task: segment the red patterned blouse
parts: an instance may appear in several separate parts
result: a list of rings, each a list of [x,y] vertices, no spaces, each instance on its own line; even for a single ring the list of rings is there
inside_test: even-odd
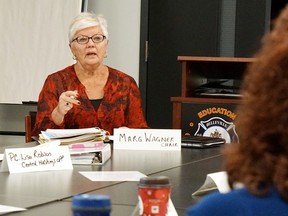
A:
[[[38,107],[35,125],[32,134],[37,136],[41,131],[50,128],[57,128],[74,129],[81,128],[98,127],[108,131],[112,134],[114,128],[122,127],[137,128],[149,128],[143,114],[140,92],[134,79],[128,75],[115,69],[108,67],[109,73],[108,79],[104,89],[104,96],[99,107],[96,111],[85,92],[85,88],[84,86],[77,77],[74,68],[74,64],[64,69],[48,76],[40,93],[38,100]],[[65,115],[63,123],[59,126],[54,123],[51,117],[51,113],[57,105],[61,93],[68,90],[78,90],[79,97],[77,99],[82,103],[79,105],[74,105],[72,109]]]

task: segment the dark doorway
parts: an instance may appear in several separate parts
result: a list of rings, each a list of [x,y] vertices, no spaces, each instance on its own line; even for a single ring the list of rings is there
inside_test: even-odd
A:
[[[148,41],[148,60],[146,63],[142,51],[141,54],[140,67],[144,69],[140,71],[140,88],[141,92],[147,91],[143,95],[146,106],[146,117],[149,125],[153,128],[171,128],[172,122],[172,105],[170,101],[170,97],[180,95],[181,70],[180,64],[177,60],[177,56],[183,55],[216,56],[217,52],[219,8],[219,0],[176,0],[157,0],[155,1],[142,1],[142,7],[148,8],[148,16],[142,13],[142,18],[148,25],[148,34],[141,32],[141,45],[140,49],[145,47],[145,41]],[[141,31],[146,31],[144,27]],[[147,73],[145,74],[146,67]]]
[[[222,56],[223,44],[220,40],[227,28],[222,28],[223,20],[223,10],[227,10],[224,3],[231,5],[231,0],[141,0],[140,67],[139,82],[140,90],[142,94],[145,112],[148,123],[151,128],[172,128],[172,104],[170,101],[171,96],[181,96],[181,69],[180,64],[177,60],[177,56]],[[229,26],[228,30],[234,33],[230,39],[233,41],[233,52],[231,57],[250,57],[257,48],[260,39],[266,30],[267,19],[270,19],[270,11],[267,10],[271,0],[262,1],[256,0],[246,0],[235,1],[235,13],[228,13],[229,16],[233,16],[235,21],[235,25]],[[251,16],[245,16],[245,11],[248,11]],[[225,35],[231,36],[229,32]],[[144,54],[148,53],[148,57]]]

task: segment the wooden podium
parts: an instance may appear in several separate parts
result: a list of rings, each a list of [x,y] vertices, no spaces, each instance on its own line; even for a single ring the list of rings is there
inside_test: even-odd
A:
[[[225,138],[227,142],[237,141],[238,137],[233,122],[237,116],[235,112],[236,107],[241,101],[241,96],[226,94],[228,95],[199,95],[195,93],[196,88],[212,80],[232,80],[236,82],[240,85],[246,68],[248,64],[254,61],[254,58],[239,58],[217,57],[205,57],[183,56],[178,56],[182,69],[181,97],[171,97],[171,101],[173,105],[172,128],[178,129],[182,129],[182,134],[200,135],[220,137]]]

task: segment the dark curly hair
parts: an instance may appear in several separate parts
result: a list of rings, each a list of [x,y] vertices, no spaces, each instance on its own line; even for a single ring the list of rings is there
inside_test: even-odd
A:
[[[228,146],[224,149],[225,161],[225,170],[227,171],[229,183],[232,187],[236,183],[240,182],[244,184],[252,194],[261,196],[267,194],[273,187],[277,189],[284,200],[288,201],[288,7],[287,5],[273,23],[272,30],[266,34],[262,41],[262,47],[255,55],[255,61],[249,65],[245,73],[242,88],[243,99],[237,109],[237,118],[235,121],[236,127],[239,137],[239,143],[235,143]]]

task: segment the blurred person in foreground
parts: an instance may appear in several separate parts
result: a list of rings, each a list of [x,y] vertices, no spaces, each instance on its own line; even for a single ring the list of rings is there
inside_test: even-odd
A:
[[[192,216],[219,216],[227,215],[232,216],[236,215],[247,216],[281,216],[288,215],[288,7],[285,7],[273,24],[271,32],[264,37],[262,47],[255,56],[256,60],[248,68],[245,75],[242,90],[243,97],[242,102],[237,111],[236,127],[239,135],[239,144],[235,143],[225,147],[224,151],[225,165],[225,169],[228,175],[228,181],[233,190],[225,194],[216,193],[210,194],[205,197],[195,205],[188,209],[187,215]],[[241,184],[241,188],[235,186]]]
[[[103,64],[103,60],[107,54],[108,39],[107,22],[101,15],[96,15],[92,13],[80,13],[72,22],[69,29],[69,45],[76,63],[50,75],[47,77],[38,99],[38,105],[36,121],[33,131],[33,135],[37,135],[48,128],[71,129],[98,127],[112,133],[114,128],[124,127],[133,128],[149,128],[143,114],[140,92],[135,81],[131,76]]]

